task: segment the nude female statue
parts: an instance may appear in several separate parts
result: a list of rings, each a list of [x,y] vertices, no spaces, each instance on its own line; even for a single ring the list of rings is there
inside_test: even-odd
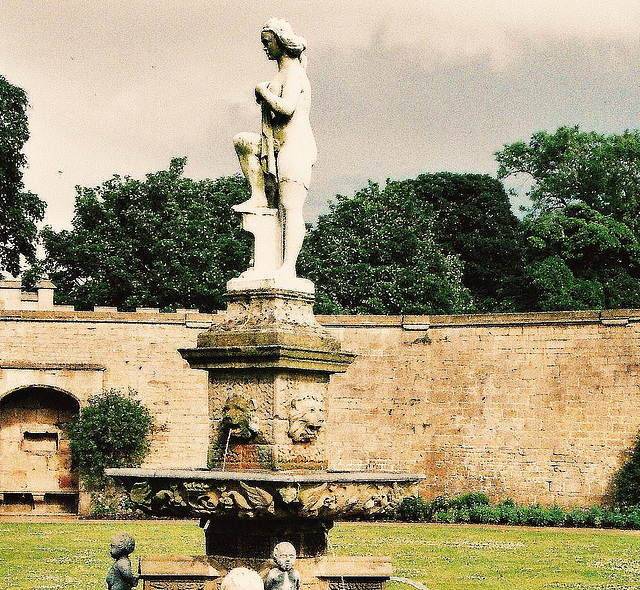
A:
[[[306,47],[306,40],[294,34],[288,21],[271,18],[262,29],[261,40],[268,59],[277,62],[278,72],[271,81],[258,84],[255,89],[256,101],[262,106],[262,130],[260,135],[253,133],[240,133],[234,137],[234,144],[243,171],[251,187],[251,196],[249,200],[233,208],[237,211],[250,214],[260,208],[277,208],[282,230],[283,253],[281,266],[276,272],[276,276],[295,278],[295,265],[305,234],[303,207],[310,183],[311,171],[317,155],[316,145],[309,120],[311,93],[310,85],[305,69],[306,58],[302,55]]]

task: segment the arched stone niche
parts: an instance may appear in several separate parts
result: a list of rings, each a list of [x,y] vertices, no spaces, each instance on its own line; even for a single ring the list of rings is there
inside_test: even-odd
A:
[[[32,385],[15,389],[0,397],[0,456],[2,460],[0,467],[0,512],[68,512],[77,510],[78,482],[76,474],[72,471],[69,443],[63,426],[79,414],[80,401],[68,392],[49,386]]]

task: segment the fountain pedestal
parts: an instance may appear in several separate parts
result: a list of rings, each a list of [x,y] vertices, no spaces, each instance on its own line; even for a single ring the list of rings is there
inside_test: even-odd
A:
[[[208,409],[211,427],[207,469],[183,470],[112,469],[107,472],[123,484],[133,502],[148,514],[161,516],[198,517],[205,534],[207,556],[185,561],[175,560],[168,573],[162,571],[164,560],[143,560],[142,573],[145,588],[210,588],[233,567],[244,566],[261,572],[279,541],[289,541],[297,552],[303,585],[323,590],[382,590],[391,572],[390,561],[328,557],[328,532],[336,519],[361,519],[392,514],[405,496],[414,495],[420,475],[373,472],[333,472],[327,469],[325,434],[325,408],[331,374],[346,371],[356,355],[340,350],[340,344],[319,325],[312,312],[313,296],[310,292],[276,288],[271,281],[258,281],[249,288],[228,290],[228,311],[209,329],[199,335],[196,348],[179,350],[191,367],[208,371]]]
[[[325,405],[330,375],[345,371],[356,355],[340,351],[340,344],[317,323],[312,310],[313,294],[270,288],[245,289],[227,293],[228,308],[224,318],[198,337],[197,348],[179,350],[192,368],[207,370],[209,377],[209,414],[212,426],[207,467],[214,469],[318,470],[327,468],[324,437]]]

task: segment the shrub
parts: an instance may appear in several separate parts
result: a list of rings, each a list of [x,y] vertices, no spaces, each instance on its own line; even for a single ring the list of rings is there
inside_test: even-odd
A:
[[[439,523],[445,523],[452,524],[458,522],[457,518],[458,514],[457,509],[449,508],[445,510],[439,510],[435,512],[434,516],[433,521]]]
[[[572,508],[566,515],[565,521],[568,526],[583,527],[587,526],[589,516],[589,512],[583,509],[577,508]]]
[[[430,506],[422,497],[419,496],[415,497],[407,497],[402,500],[399,510],[399,515],[402,520],[417,522],[427,521],[430,516],[429,511]]]
[[[450,499],[445,496],[440,495],[435,497],[430,503],[430,510],[432,514],[438,511],[443,510],[447,510],[450,505]]]
[[[120,519],[127,518],[127,519],[139,517],[143,514],[137,509],[126,493],[118,492],[111,490],[103,490],[105,491],[95,492],[91,495],[91,505],[90,516],[96,518],[113,518]]]
[[[638,434],[633,451],[630,457],[623,465],[617,474],[614,480],[614,488],[613,495],[615,505],[619,507],[632,507],[640,505],[640,434]]]
[[[601,508],[595,506],[590,509],[587,518],[587,522],[588,526],[599,528],[602,527],[603,521],[603,512]]]
[[[565,515],[563,509],[556,505],[553,505],[549,511],[549,523],[548,521],[549,526],[562,526],[565,521]]]
[[[484,504],[476,504],[469,509],[472,522],[480,524],[499,524],[501,519],[501,513],[500,508],[491,506]]]
[[[467,493],[455,498],[439,496],[428,502],[421,498],[404,498],[397,515],[403,520],[418,522],[497,524],[536,526],[557,526],[624,528],[640,529],[640,506],[610,509],[595,506],[589,509],[573,508],[567,512],[562,507],[555,505],[548,508],[538,504],[530,506],[517,506],[513,500],[508,498],[494,506],[490,505],[487,495],[480,493]]]
[[[546,526],[549,521],[549,514],[548,510],[538,504],[532,506],[527,509],[527,517],[526,524],[533,526]]]
[[[89,398],[87,406],[82,409],[77,420],[67,426],[73,465],[78,468],[83,482],[89,491],[104,488],[106,483],[105,472],[106,467],[132,467],[139,466],[149,450],[154,421],[149,411],[139,400],[135,399],[136,392],[130,389],[126,395],[117,390],[110,389]]]
[[[450,501],[450,505],[455,508],[464,508],[462,507],[470,508],[474,506],[485,505],[489,505],[489,499],[487,495],[483,493],[471,492],[460,495],[456,498]]]

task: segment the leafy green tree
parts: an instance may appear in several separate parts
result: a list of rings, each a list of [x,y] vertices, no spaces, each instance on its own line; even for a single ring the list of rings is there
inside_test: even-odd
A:
[[[154,420],[149,411],[135,396],[136,392],[130,389],[126,395],[118,390],[111,389],[89,398],[87,406],[81,409],[78,419],[67,427],[73,465],[78,467],[81,478],[88,489],[98,489],[105,486],[105,469],[111,467],[135,467],[140,465],[149,450],[151,437],[154,426]]]
[[[528,217],[524,220],[525,232],[525,258],[527,262],[524,273],[527,289],[522,290],[523,307],[532,310],[562,310],[640,307],[640,248],[637,238],[627,225],[597,211],[582,203],[575,202],[561,208]]]
[[[142,181],[116,175],[97,188],[78,188],[72,230],[54,231],[48,227],[41,231],[46,257],[42,268],[56,285],[59,303],[74,304],[79,309],[91,309],[93,305],[116,306],[123,310],[131,310],[137,307],[192,308],[208,311],[224,308],[223,294],[226,282],[247,267],[251,249],[250,236],[241,230],[239,216],[233,213],[230,206],[244,200],[247,194],[247,183],[238,176],[210,180],[194,181],[183,176],[186,158],[172,160],[168,170],[149,174]]]
[[[35,258],[35,246],[37,235],[37,223],[44,218],[45,203],[32,193],[24,191],[23,176],[22,170],[26,164],[26,158],[22,150],[29,136],[26,110],[28,105],[26,94],[23,90],[9,83],[4,77],[0,76],[0,270],[5,270],[14,275],[19,275],[22,256],[31,261]]]
[[[313,280],[316,286],[316,313],[399,314],[454,313],[469,310],[471,303],[470,293],[462,283],[462,263],[456,255],[445,253],[435,239],[434,216],[418,195],[411,183],[388,181],[384,189],[373,183],[350,198],[338,195],[328,214],[320,216],[317,224],[308,234],[299,260],[300,274]]]
[[[619,221],[626,221],[633,230],[637,232],[640,203],[640,130],[628,130],[620,135],[605,135],[594,132],[581,132],[578,126],[560,128],[553,134],[543,131],[534,133],[529,143],[519,142],[507,145],[495,154],[499,164],[498,179],[519,175],[532,183],[526,195],[531,199],[534,212],[550,211],[578,201],[605,215],[609,215]]]
[[[512,311],[519,293],[522,276],[522,264],[521,223],[512,211],[509,198],[502,183],[488,175],[443,173],[425,174],[404,182],[412,186],[416,196],[427,212],[432,211],[434,215],[433,228],[436,240],[447,253],[459,256],[463,263],[463,282],[473,297],[473,311],[479,312],[502,311]]]

